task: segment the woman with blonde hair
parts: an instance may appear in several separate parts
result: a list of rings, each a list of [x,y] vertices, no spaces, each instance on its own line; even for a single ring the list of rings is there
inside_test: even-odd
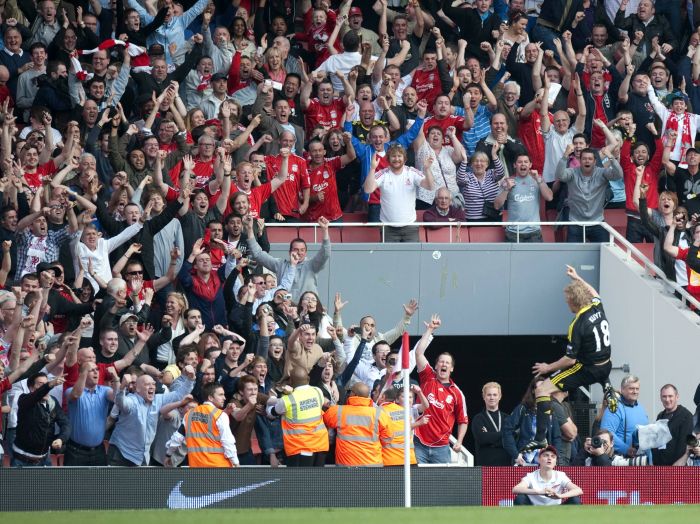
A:
[[[287,74],[284,66],[280,50],[275,47],[269,47],[265,53],[264,58],[264,62],[262,68],[263,75],[273,81],[283,84]]]
[[[496,382],[488,382],[482,388],[482,396],[485,406],[483,410],[474,417],[471,423],[471,428],[475,444],[475,466],[508,466],[512,465],[510,457],[503,447],[503,425],[508,415],[500,411],[499,404],[502,397],[501,385]]]
[[[171,327],[171,335],[169,340],[151,350],[150,359],[158,369],[162,369],[176,361],[176,356],[173,348],[172,341],[185,333],[184,314],[188,307],[188,302],[185,296],[179,292],[169,292],[165,302],[165,312],[162,318],[161,325],[164,328]]]

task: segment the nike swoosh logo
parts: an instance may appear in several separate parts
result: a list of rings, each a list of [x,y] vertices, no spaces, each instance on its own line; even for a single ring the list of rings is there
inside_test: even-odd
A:
[[[181,486],[183,481],[178,482],[171,492],[168,498],[167,503],[169,509],[200,509],[222,501],[279,481],[279,479],[273,479],[273,480],[262,482],[211,494],[199,496],[186,496],[181,491]]]

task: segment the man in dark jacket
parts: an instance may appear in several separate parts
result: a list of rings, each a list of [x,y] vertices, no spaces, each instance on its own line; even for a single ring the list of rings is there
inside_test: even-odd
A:
[[[184,262],[178,276],[180,282],[186,293],[190,308],[196,308],[201,312],[202,322],[209,331],[217,324],[227,325],[226,311],[224,295],[225,269],[230,262],[221,265],[218,271],[213,271],[210,253],[204,249],[202,237],[195,242],[189,257]]]
[[[538,41],[543,42],[544,49],[556,51],[553,41],[557,38],[561,38],[562,33],[567,30],[571,29],[571,25],[576,13],[584,11],[583,0],[544,0],[541,5],[539,16],[530,36],[531,41]]]
[[[139,95],[146,95],[150,96],[154,92],[158,95],[167,88],[171,81],[176,81],[179,83],[183,83],[188,73],[196,68],[197,63],[202,55],[202,47],[201,43],[204,38],[200,35],[195,35],[194,39],[196,44],[191,51],[187,54],[183,63],[172,72],[168,73],[165,57],[153,57],[151,63],[153,69],[149,72],[141,72],[133,73],[132,77],[136,83]]]
[[[473,9],[458,7],[451,7],[451,3],[445,2],[443,9],[445,14],[453,20],[458,26],[460,38],[468,40],[467,56],[475,57],[483,64],[489,64],[489,55],[479,47],[482,42],[488,42],[494,45],[498,36],[497,33],[501,24],[500,17],[490,11],[492,0],[475,0]]]
[[[69,120],[72,114],[72,104],[68,86],[68,75],[66,65],[61,62],[53,61],[47,65],[47,74],[38,77],[36,81],[39,88],[32,106],[42,106],[48,108],[52,114],[53,118],[57,125],[63,125]]]
[[[500,143],[499,155],[506,171],[506,176],[510,176],[515,162],[518,156],[527,154],[527,151],[522,143],[518,140],[509,136],[509,132],[507,120],[505,115],[501,113],[494,113],[491,118],[491,130],[489,134],[478,142],[476,147],[476,151],[483,151],[491,159],[491,152],[495,143]],[[490,159],[489,169],[493,168],[493,160]]]
[[[678,403],[679,397],[677,388],[671,384],[666,384],[661,388],[660,395],[664,410],[658,414],[656,420],[664,419],[668,421],[668,426],[673,439],[662,448],[652,449],[653,464],[656,466],[672,466],[679,458],[685,454],[686,448],[686,439],[693,429],[693,417],[690,411]]]
[[[45,373],[37,373],[29,378],[27,383],[30,392],[20,396],[18,400],[18,417],[16,438],[13,445],[12,467],[29,467],[50,465],[49,458],[50,449],[60,450],[67,441],[70,434],[70,422],[59,404],[49,393],[55,386],[62,384],[65,380],[61,375],[50,380]],[[55,423],[59,426],[59,434],[55,435],[54,428]]]
[[[152,280],[156,278],[154,260],[154,236],[164,228],[176,215],[178,210],[184,205],[182,193],[179,198],[168,205],[160,214],[148,221],[146,217],[138,204],[130,203],[124,209],[125,221],[117,221],[111,216],[102,200],[95,197],[97,208],[96,215],[102,227],[110,237],[118,235],[122,231],[139,220],[144,221],[144,226],[139,233],[132,238],[132,242],[142,244],[141,259],[145,270],[144,280]],[[112,252],[110,258],[113,266],[128,248],[128,243]]]
[[[663,53],[667,55],[673,50],[678,49],[678,41],[668,21],[662,16],[655,16],[656,12],[653,0],[641,0],[638,6],[637,14],[626,17],[625,10],[629,0],[623,0],[617,13],[614,22],[616,27],[628,32],[630,39],[634,38],[635,32],[642,32],[644,36],[637,49],[645,56],[652,51],[652,39],[657,37]]]

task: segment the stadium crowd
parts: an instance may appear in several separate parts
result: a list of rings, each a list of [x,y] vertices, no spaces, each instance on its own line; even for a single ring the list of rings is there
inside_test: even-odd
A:
[[[700,153],[695,147],[700,101],[700,34],[694,21],[700,10],[694,1],[603,0],[344,0],[338,4],[327,0],[142,0],[5,0],[0,13],[0,195],[0,353],[4,447],[14,466],[51,465],[51,454],[63,454],[65,465],[181,465],[239,465],[399,464],[404,430],[399,408],[402,372],[395,343],[416,311],[418,302],[408,301],[395,326],[381,333],[370,315],[355,325],[342,322],[342,295],[322,305],[315,280],[331,256],[330,222],[342,222],[344,212],[366,213],[366,221],[388,223],[385,241],[418,242],[418,211],[426,222],[499,221],[507,209],[506,241],[543,241],[540,227],[517,222],[539,222],[542,205],[569,221],[568,241],[606,241],[607,230],[575,223],[603,220],[605,208],[625,209],[629,241],[655,243],[655,263],[696,298],[700,298]],[[451,378],[455,357],[443,352],[431,366],[424,354],[441,320],[434,315],[410,356],[419,380],[412,388],[415,463],[444,463],[461,450],[468,426],[465,397]],[[619,409],[601,412],[600,431],[581,445],[563,397],[554,395],[548,442],[556,447],[560,464],[641,457],[634,429],[650,419],[637,403],[640,379],[625,377]],[[478,464],[535,464],[538,450],[519,451],[534,435],[535,380],[511,415],[499,411],[500,384],[484,385],[485,410],[471,421]],[[697,424],[670,384],[660,394],[674,441],[647,457],[654,464],[700,463],[700,446],[685,440]],[[292,240],[287,259],[271,257],[266,226],[274,223],[316,223],[324,239],[312,258],[303,239]]]

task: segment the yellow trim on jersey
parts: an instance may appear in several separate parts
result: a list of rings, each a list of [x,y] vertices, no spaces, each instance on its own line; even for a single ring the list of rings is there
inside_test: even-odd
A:
[[[562,379],[572,375],[581,370],[583,366],[581,363],[576,363],[571,367],[561,373],[556,375],[552,378],[554,382],[558,382]]]
[[[577,312],[575,317],[570,324],[568,330],[568,341],[571,342],[573,328],[579,317],[594,306],[595,304],[592,303],[582,308]]]

